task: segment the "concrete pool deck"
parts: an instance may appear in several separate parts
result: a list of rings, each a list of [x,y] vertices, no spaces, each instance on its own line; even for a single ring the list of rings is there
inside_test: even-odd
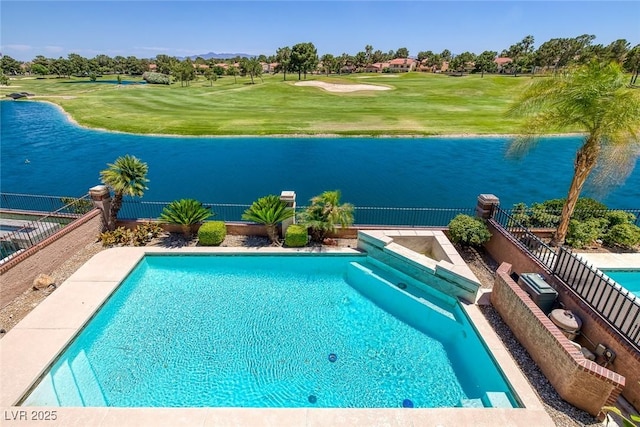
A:
[[[295,408],[129,408],[97,407],[78,408],[60,407],[23,407],[17,406],[51,364],[145,255],[163,253],[173,255],[206,254],[258,254],[297,253],[318,254],[318,249],[252,248],[216,248],[194,247],[171,249],[152,247],[107,249],[94,256],[26,317],[0,340],[0,405],[2,425],[93,426],[236,426],[240,425],[297,426],[404,426],[419,425],[452,426],[466,425],[481,426],[550,426],[554,425],[537,396],[476,305],[461,304],[498,364],[524,408],[510,409],[503,408],[371,409]],[[343,248],[320,251],[326,253],[359,254],[356,249]]]
[[[640,269],[640,253],[577,253],[578,256],[599,269]]]

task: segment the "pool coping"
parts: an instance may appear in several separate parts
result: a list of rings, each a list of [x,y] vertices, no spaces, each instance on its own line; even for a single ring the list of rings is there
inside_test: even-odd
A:
[[[352,248],[312,248],[292,249],[275,247],[247,248],[223,248],[191,247],[170,249],[157,247],[123,247],[105,250],[95,255],[0,340],[0,360],[2,364],[0,375],[0,418],[10,426],[12,420],[18,425],[43,424],[37,417],[55,413],[56,420],[45,421],[47,425],[139,426],[144,425],[198,426],[243,425],[347,425],[351,426],[394,425],[424,425],[427,420],[439,425],[486,425],[537,426],[554,425],[534,391],[476,305],[460,303],[464,309],[504,374],[524,408],[511,409],[497,408],[447,408],[425,409],[384,408],[376,409],[286,408],[124,408],[102,407],[72,408],[49,407],[45,408],[16,406],[34,385],[52,362],[66,347],[85,324],[146,254],[190,255],[195,254],[363,254]]]

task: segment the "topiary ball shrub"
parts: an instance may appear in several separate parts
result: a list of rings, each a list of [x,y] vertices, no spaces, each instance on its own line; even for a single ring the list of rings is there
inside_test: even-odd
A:
[[[299,225],[293,224],[288,227],[285,234],[285,245],[289,247],[304,247],[308,242],[308,235],[307,228]]]
[[[629,223],[620,224],[614,225],[604,237],[604,243],[610,246],[619,246],[626,249],[631,249],[640,244],[640,227]]]
[[[200,245],[207,246],[219,246],[224,240],[227,234],[225,222],[221,221],[208,221],[201,225],[198,231],[198,238]]]
[[[459,213],[449,224],[449,235],[452,241],[467,246],[479,246],[488,241],[492,237],[485,223],[480,219]]]

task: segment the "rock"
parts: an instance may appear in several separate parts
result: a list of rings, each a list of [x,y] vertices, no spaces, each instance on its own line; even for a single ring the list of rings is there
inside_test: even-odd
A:
[[[45,289],[54,284],[55,283],[53,277],[52,279],[49,275],[43,274],[39,274],[36,278],[33,283],[33,288],[36,290]]]

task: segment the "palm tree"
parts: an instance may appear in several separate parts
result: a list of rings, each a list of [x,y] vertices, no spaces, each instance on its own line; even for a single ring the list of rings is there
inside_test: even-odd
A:
[[[340,191],[336,190],[334,191],[325,191],[320,195],[316,196],[311,199],[311,204],[299,217],[301,225],[308,227],[310,230],[311,240],[322,244],[327,234],[335,231],[337,225],[340,224],[343,228],[353,224],[353,205],[346,203],[340,205]]]
[[[267,195],[253,202],[251,206],[242,214],[242,219],[266,225],[268,237],[272,243],[278,244],[278,234],[277,225],[281,222],[294,216],[294,210],[290,207],[276,195]]]
[[[148,189],[145,184],[149,181],[146,177],[148,170],[148,165],[132,155],[119,156],[113,164],[108,164],[108,168],[100,172],[102,182],[113,190],[114,196],[110,209],[109,216],[109,221],[105,228],[109,230],[115,230],[117,217],[118,213],[122,206],[122,200],[125,195],[129,196],[142,197],[145,190]]]
[[[576,69],[561,78],[541,79],[529,87],[509,110],[509,115],[525,117],[526,134],[511,142],[509,153],[522,153],[546,133],[568,130],[585,132],[584,142],[577,152],[574,164],[574,173],[565,203],[562,210],[560,223],[550,243],[555,246],[563,244],[568,230],[569,222],[586,179],[600,160],[599,169],[607,173],[621,173],[625,178],[631,171],[640,150],[640,93],[626,87],[624,74],[617,64],[604,65],[594,62]]]
[[[181,226],[185,238],[189,239],[191,235],[192,226],[201,222],[214,215],[208,207],[204,207],[202,203],[194,199],[181,199],[172,202],[164,208],[159,218],[162,221],[172,224],[176,224]]]

